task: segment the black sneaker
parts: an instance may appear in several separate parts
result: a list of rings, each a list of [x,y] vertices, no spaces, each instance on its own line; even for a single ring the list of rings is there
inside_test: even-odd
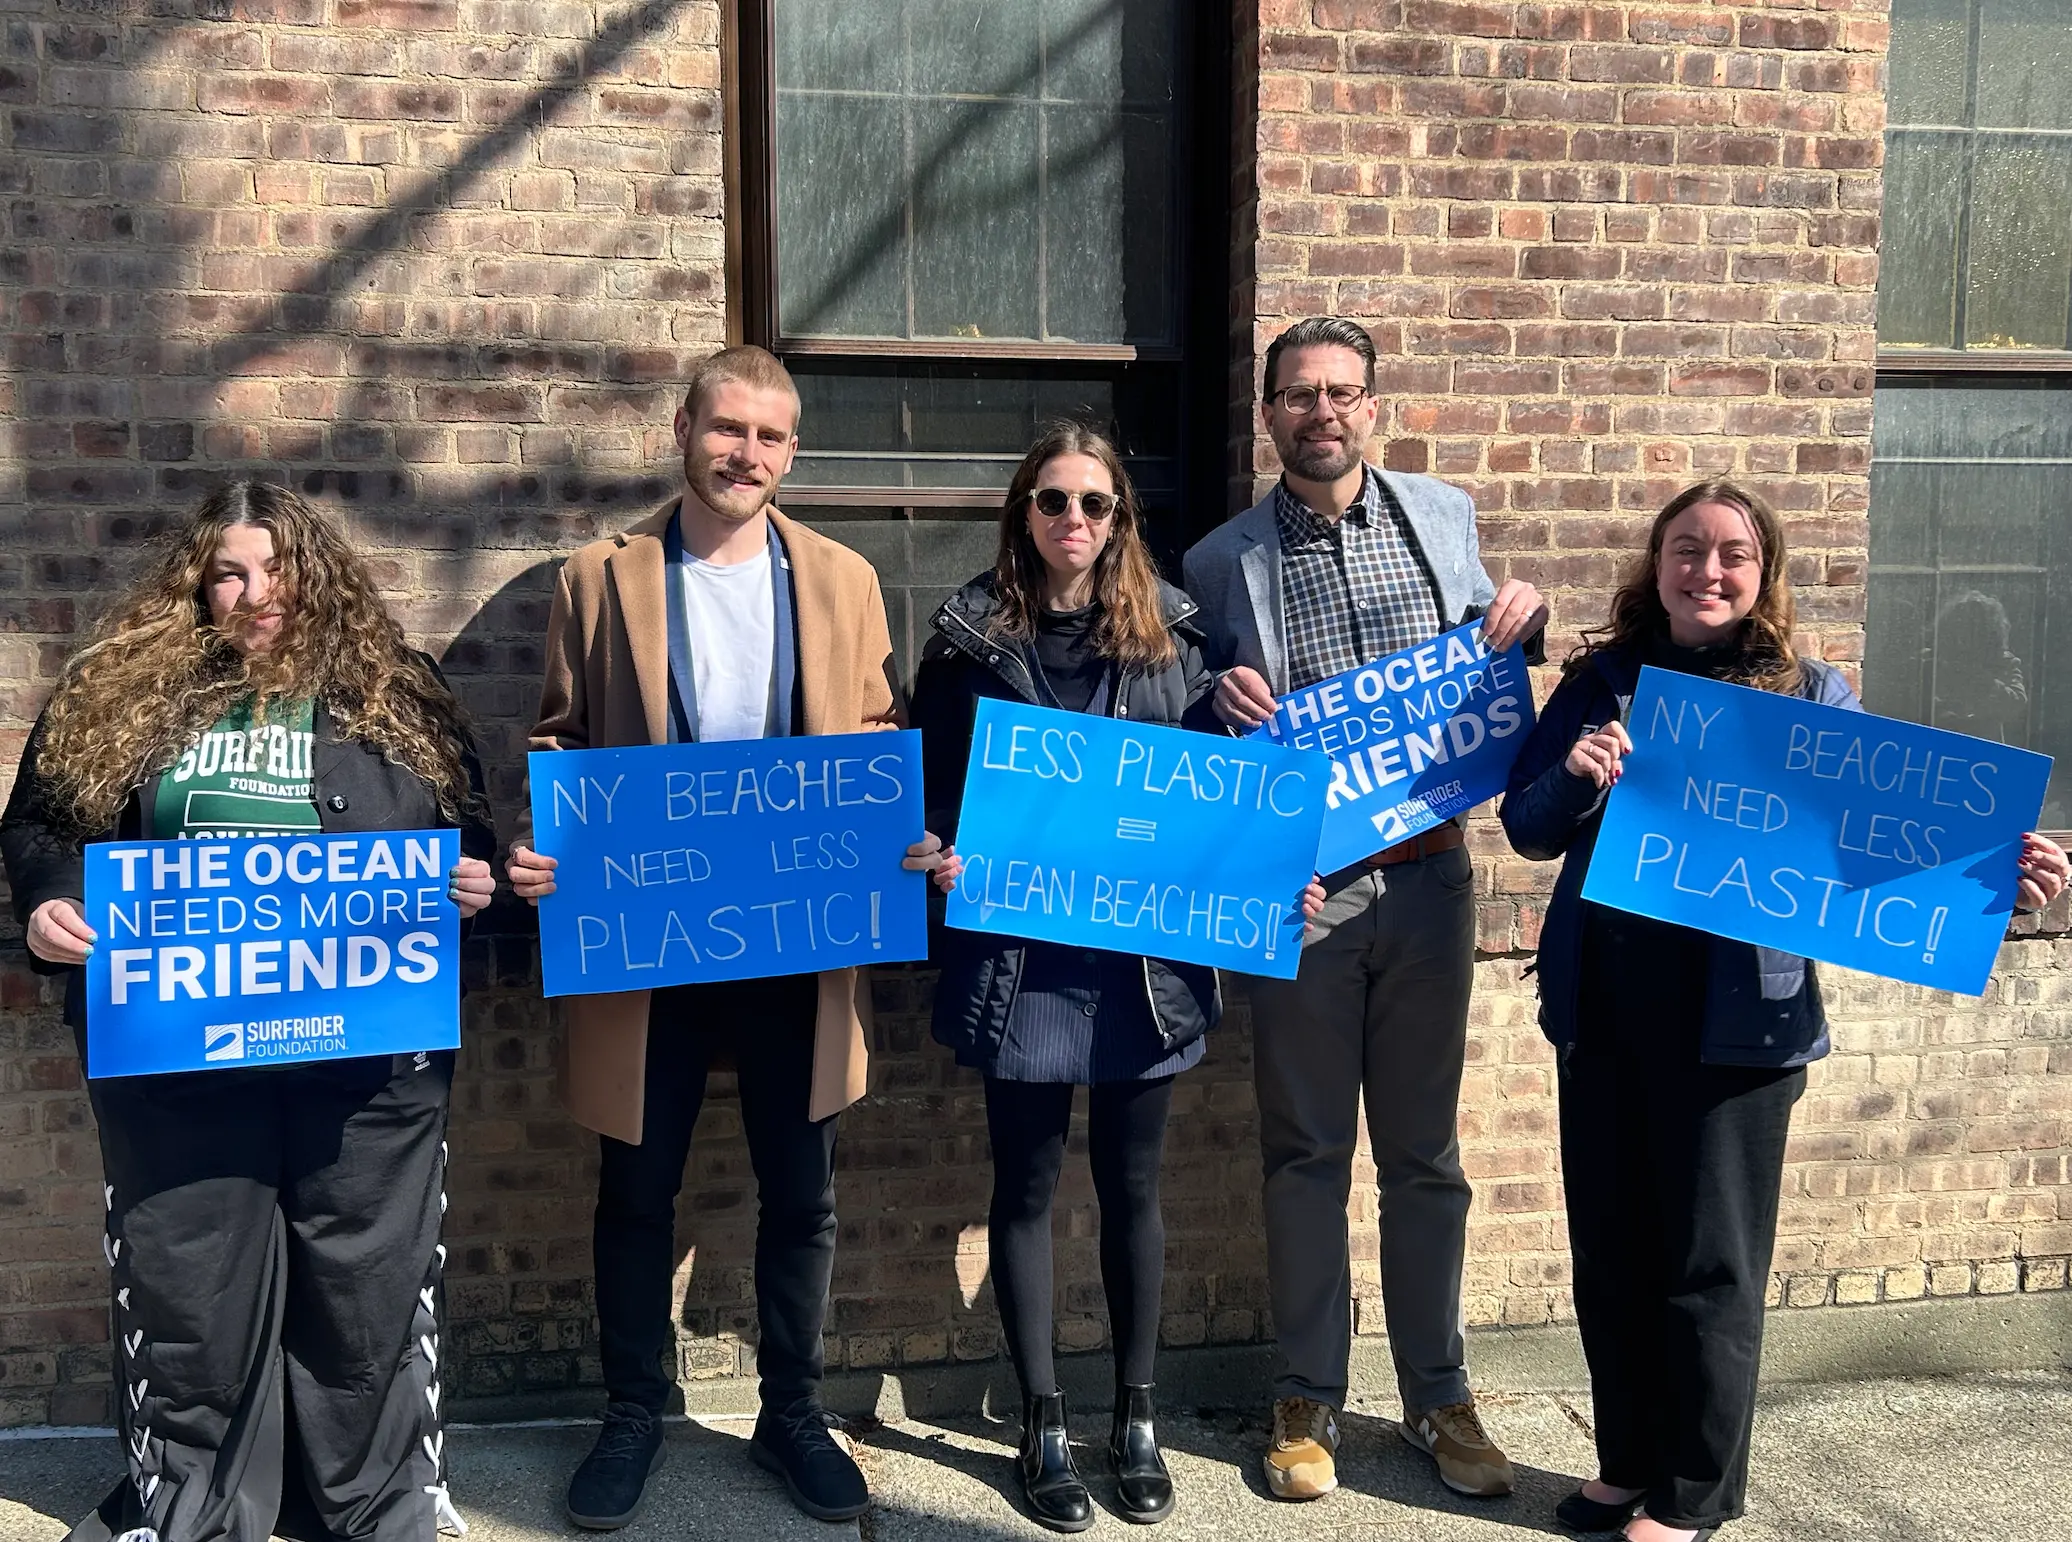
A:
[[[638,1513],[648,1477],[663,1463],[665,1453],[662,1421],[642,1405],[615,1401],[608,1405],[596,1444],[572,1477],[564,1504],[567,1517],[576,1527],[607,1531],[626,1525]]]
[[[870,1507],[870,1496],[862,1474],[853,1458],[833,1434],[838,1422],[815,1402],[805,1402],[783,1411],[763,1407],[749,1447],[754,1462],[781,1477],[794,1503],[809,1516],[828,1522],[858,1518]]]

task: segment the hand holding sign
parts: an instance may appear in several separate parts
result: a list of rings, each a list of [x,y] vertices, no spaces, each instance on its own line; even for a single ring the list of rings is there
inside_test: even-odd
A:
[[[2017,908],[2033,911],[2045,909],[2063,892],[2072,873],[2072,862],[2068,862],[2067,852],[2055,842],[2032,831],[2024,834],[2019,866]]]
[[[32,912],[26,931],[27,946],[34,956],[48,963],[74,966],[84,964],[92,953],[98,935],[85,919],[78,901],[67,897],[44,901]]]
[[[1573,746],[1565,762],[1566,768],[1572,775],[1590,780],[1601,790],[1617,783],[1622,767],[1622,756],[1633,751],[1632,741],[1623,724],[1614,720],[1598,731],[1583,737]]]
[[[1240,665],[1228,670],[1218,682],[1214,703],[1214,711],[1225,724],[1243,734],[1251,733],[1273,717],[1277,704],[1264,678],[1251,668]]]
[[[1480,621],[1481,635],[1490,652],[1505,652],[1545,625],[1549,617],[1549,609],[1536,587],[1524,580],[1514,578],[1506,580],[1496,593]]]

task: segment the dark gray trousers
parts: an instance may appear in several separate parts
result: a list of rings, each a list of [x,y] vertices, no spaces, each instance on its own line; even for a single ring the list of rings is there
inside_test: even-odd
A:
[[[444,1485],[439,1360],[440,1227],[451,1053],[360,1059],[303,1067],[110,1079],[89,1084],[103,1151],[119,1421],[129,1475],[72,1532],[69,1542],[99,1542],[142,1528],[162,1542],[264,1542],[274,1534],[340,1542],[425,1542],[451,1513]]]
[[[1463,848],[1356,877],[1331,895],[1306,946],[1296,980],[1250,979],[1270,1287],[1280,1359],[1274,1395],[1300,1395],[1342,1408],[1347,1392],[1352,1323],[1348,1201],[1362,1095],[1380,1188],[1380,1240],[1384,1309],[1403,1405],[1412,1414],[1468,1400],[1460,1295],[1471,1190],[1460,1166],[1456,1120],[1472,974],[1475,920],[1471,861]]]

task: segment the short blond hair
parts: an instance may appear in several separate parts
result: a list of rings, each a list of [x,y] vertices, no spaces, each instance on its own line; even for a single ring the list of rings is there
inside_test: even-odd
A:
[[[700,363],[690,377],[683,403],[684,414],[695,419],[709,395],[722,383],[733,382],[764,390],[780,390],[790,395],[795,405],[794,429],[802,408],[799,392],[787,368],[775,355],[757,345],[740,345],[720,350]]]

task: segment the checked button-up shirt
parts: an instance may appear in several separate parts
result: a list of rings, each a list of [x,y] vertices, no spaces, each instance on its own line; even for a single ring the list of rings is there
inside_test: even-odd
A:
[[[1298,689],[1435,637],[1442,630],[1436,591],[1399,504],[1370,467],[1364,473],[1360,496],[1339,521],[1327,521],[1290,492],[1284,480],[1274,490],[1274,514],[1282,553],[1284,622],[1290,691]]]

